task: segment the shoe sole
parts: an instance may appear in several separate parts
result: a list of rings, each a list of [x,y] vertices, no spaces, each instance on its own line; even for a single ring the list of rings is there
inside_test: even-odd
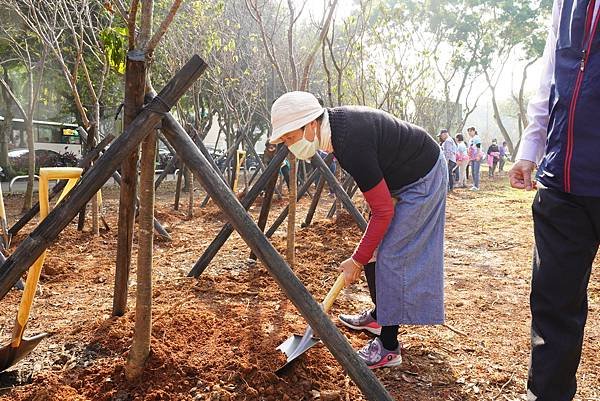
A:
[[[398,366],[402,364],[402,357],[399,355],[398,357],[389,362],[385,361],[386,362],[380,362],[380,363],[369,366],[368,366],[370,369],[374,369],[388,367],[394,367]]]
[[[361,330],[367,331],[375,335],[379,336],[381,333],[381,327],[376,329],[365,326],[355,326],[347,322],[346,322],[338,317],[338,320],[344,325],[349,328],[354,329],[352,330],[363,331]]]

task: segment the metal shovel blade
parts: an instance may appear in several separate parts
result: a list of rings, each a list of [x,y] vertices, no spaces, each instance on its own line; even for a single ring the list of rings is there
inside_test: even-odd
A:
[[[43,339],[49,335],[48,333],[42,333],[33,337],[27,338],[23,337],[18,347],[14,347],[9,344],[0,349],[0,373],[14,365],[29,354],[41,341]]]
[[[320,339],[313,337],[313,329],[309,326],[303,336],[293,335],[276,348],[283,352],[287,357],[286,363],[278,369],[277,368],[276,374],[282,373],[289,364],[315,345],[320,342]]]
[[[277,375],[283,373],[283,371],[290,363],[301,355],[320,341],[318,338],[313,337],[313,331],[312,327],[308,326],[303,336],[294,335],[288,339],[277,348],[286,354],[287,360],[285,364],[276,371]],[[337,296],[344,286],[345,282],[344,274],[342,271],[338,276],[334,284],[326,296],[322,304],[323,311],[327,314]]]

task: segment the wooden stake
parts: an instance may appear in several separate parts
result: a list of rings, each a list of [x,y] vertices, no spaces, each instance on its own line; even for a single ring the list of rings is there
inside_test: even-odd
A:
[[[269,238],[271,237],[288,216],[289,209],[289,205],[282,210],[280,214],[272,224],[270,228],[267,231],[265,235]],[[311,173],[307,179],[303,184],[298,191],[297,199],[305,194],[310,185],[319,177],[319,170],[315,168]],[[330,163],[333,159],[333,154],[329,154],[325,159],[325,163]]]
[[[184,163],[182,162],[181,162],[178,170],[176,187],[174,205],[174,210],[178,210],[179,209],[179,205],[182,187],[182,181],[184,173],[185,167]]]
[[[270,211],[273,197],[278,177],[278,170],[268,183],[264,191],[264,195],[258,220],[258,227],[264,232]],[[256,261],[256,256],[252,251],[250,254],[249,259]]]
[[[302,225],[302,227],[306,227],[310,225],[314,216],[315,211],[322,194],[324,188],[325,180],[323,177],[320,177],[317,186],[315,193],[311,201],[311,204],[307,213],[305,220]]]
[[[127,310],[127,297],[135,217],[136,203],[136,194],[138,174],[137,169],[139,146],[135,146],[133,150],[127,157],[121,165],[121,178],[118,226],[118,234],[113,305],[112,316],[122,316]],[[144,53],[137,51],[130,51],[127,56],[125,82],[124,130],[128,128],[140,111],[143,105],[145,90],[145,84],[146,66]]]
[[[340,215],[336,212],[340,210],[340,203],[339,199],[336,197],[332,206],[334,209],[334,211],[336,218]],[[338,182],[342,182],[341,178],[341,174],[342,170],[340,165],[336,166],[335,175],[336,179]],[[342,184],[342,188],[346,191],[345,182]]]
[[[189,184],[188,203],[187,217],[190,221],[193,217],[193,213],[194,193],[194,175],[190,170],[189,175],[189,181],[188,186]]]
[[[92,197],[91,203],[92,219],[92,235],[99,236],[99,208],[98,195]],[[91,127],[90,134],[88,137],[88,142],[87,147],[89,150],[93,149],[96,145],[96,138],[98,135],[99,121],[95,121]]]
[[[288,152],[287,148],[282,146],[278,150],[262,175],[260,176],[255,184],[242,199],[241,204],[246,211],[249,208],[258,196],[258,195],[272,178],[277,176],[280,167]],[[208,266],[214,257],[232,233],[234,228],[230,223],[226,223],[213,241],[207,248],[195,264],[187,276],[199,277]]]
[[[169,241],[173,240],[170,235],[158,220],[154,217],[153,219],[154,223],[154,229],[161,240]],[[115,171],[112,176],[112,177],[118,185],[121,185],[121,177],[119,173]],[[136,197],[136,206],[135,215],[137,215],[139,210],[139,202],[140,204],[139,198]]]
[[[207,67],[206,63],[197,56],[193,56],[189,62],[171,79],[159,94],[159,98],[147,105],[139,114],[122,135],[117,138],[114,142],[96,162],[94,166],[83,176],[77,185],[61,203],[51,211],[47,218],[38,225],[27,238],[23,240],[3,265],[0,271],[0,300],[4,297],[21,276],[56,238],[59,234],[75,216],[83,205],[94,195],[111,176],[123,160],[135,150],[142,139],[151,132],[162,117],[163,113],[174,104],[197,79]]]
[[[352,195],[350,195],[350,191],[353,183],[354,183],[353,177],[349,175],[348,175],[342,184],[342,187],[346,193],[348,193],[349,197],[352,198]],[[329,212],[328,212],[326,217],[328,218],[332,218],[335,214],[337,219],[338,214],[337,213],[339,209],[339,202],[336,197],[336,201],[331,205]]]
[[[219,169],[225,180],[225,182],[232,183],[232,181],[227,179],[223,173],[227,167],[233,159],[237,152],[239,145],[243,139],[245,134],[241,133],[237,137],[234,142],[230,147],[227,152],[228,155],[221,169]],[[201,207],[205,207],[210,199],[210,195],[208,193],[205,198],[201,204]]]
[[[316,154],[311,160],[313,166],[318,167],[321,172],[328,183],[329,187],[333,189],[336,195],[344,206],[349,212],[359,227],[362,231],[366,230],[367,222],[352,202],[348,195],[341,186],[322,159]]]
[[[162,172],[159,175],[156,180],[154,185],[155,187],[155,191],[157,190],[168,174],[168,171],[172,170],[178,164],[179,160],[177,156],[175,154],[169,161]]]
[[[286,259],[290,267],[293,268],[295,263],[295,226],[296,218],[297,194],[297,161],[293,154],[289,153],[288,159],[290,164],[290,173],[289,202],[288,216],[287,239],[287,244]]]

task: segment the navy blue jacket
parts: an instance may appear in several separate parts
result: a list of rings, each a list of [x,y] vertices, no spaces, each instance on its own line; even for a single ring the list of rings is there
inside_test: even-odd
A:
[[[543,185],[576,195],[600,197],[600,29],[599,25],[600,15],[592,24],[593,0],[564,0],[559,28],[555,57],[554,83],[551,89],[549,104],[550,117],[545,155],[539,167],[537,178]]]

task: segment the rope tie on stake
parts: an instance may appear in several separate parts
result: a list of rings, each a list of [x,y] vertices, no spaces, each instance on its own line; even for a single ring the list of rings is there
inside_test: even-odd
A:
[[[160,115],[167,115],[170,111],[172,107],[172,105],[170,105],[161,98],[160,96],[156,95],[151,102],[144,107],[147,110]]]

